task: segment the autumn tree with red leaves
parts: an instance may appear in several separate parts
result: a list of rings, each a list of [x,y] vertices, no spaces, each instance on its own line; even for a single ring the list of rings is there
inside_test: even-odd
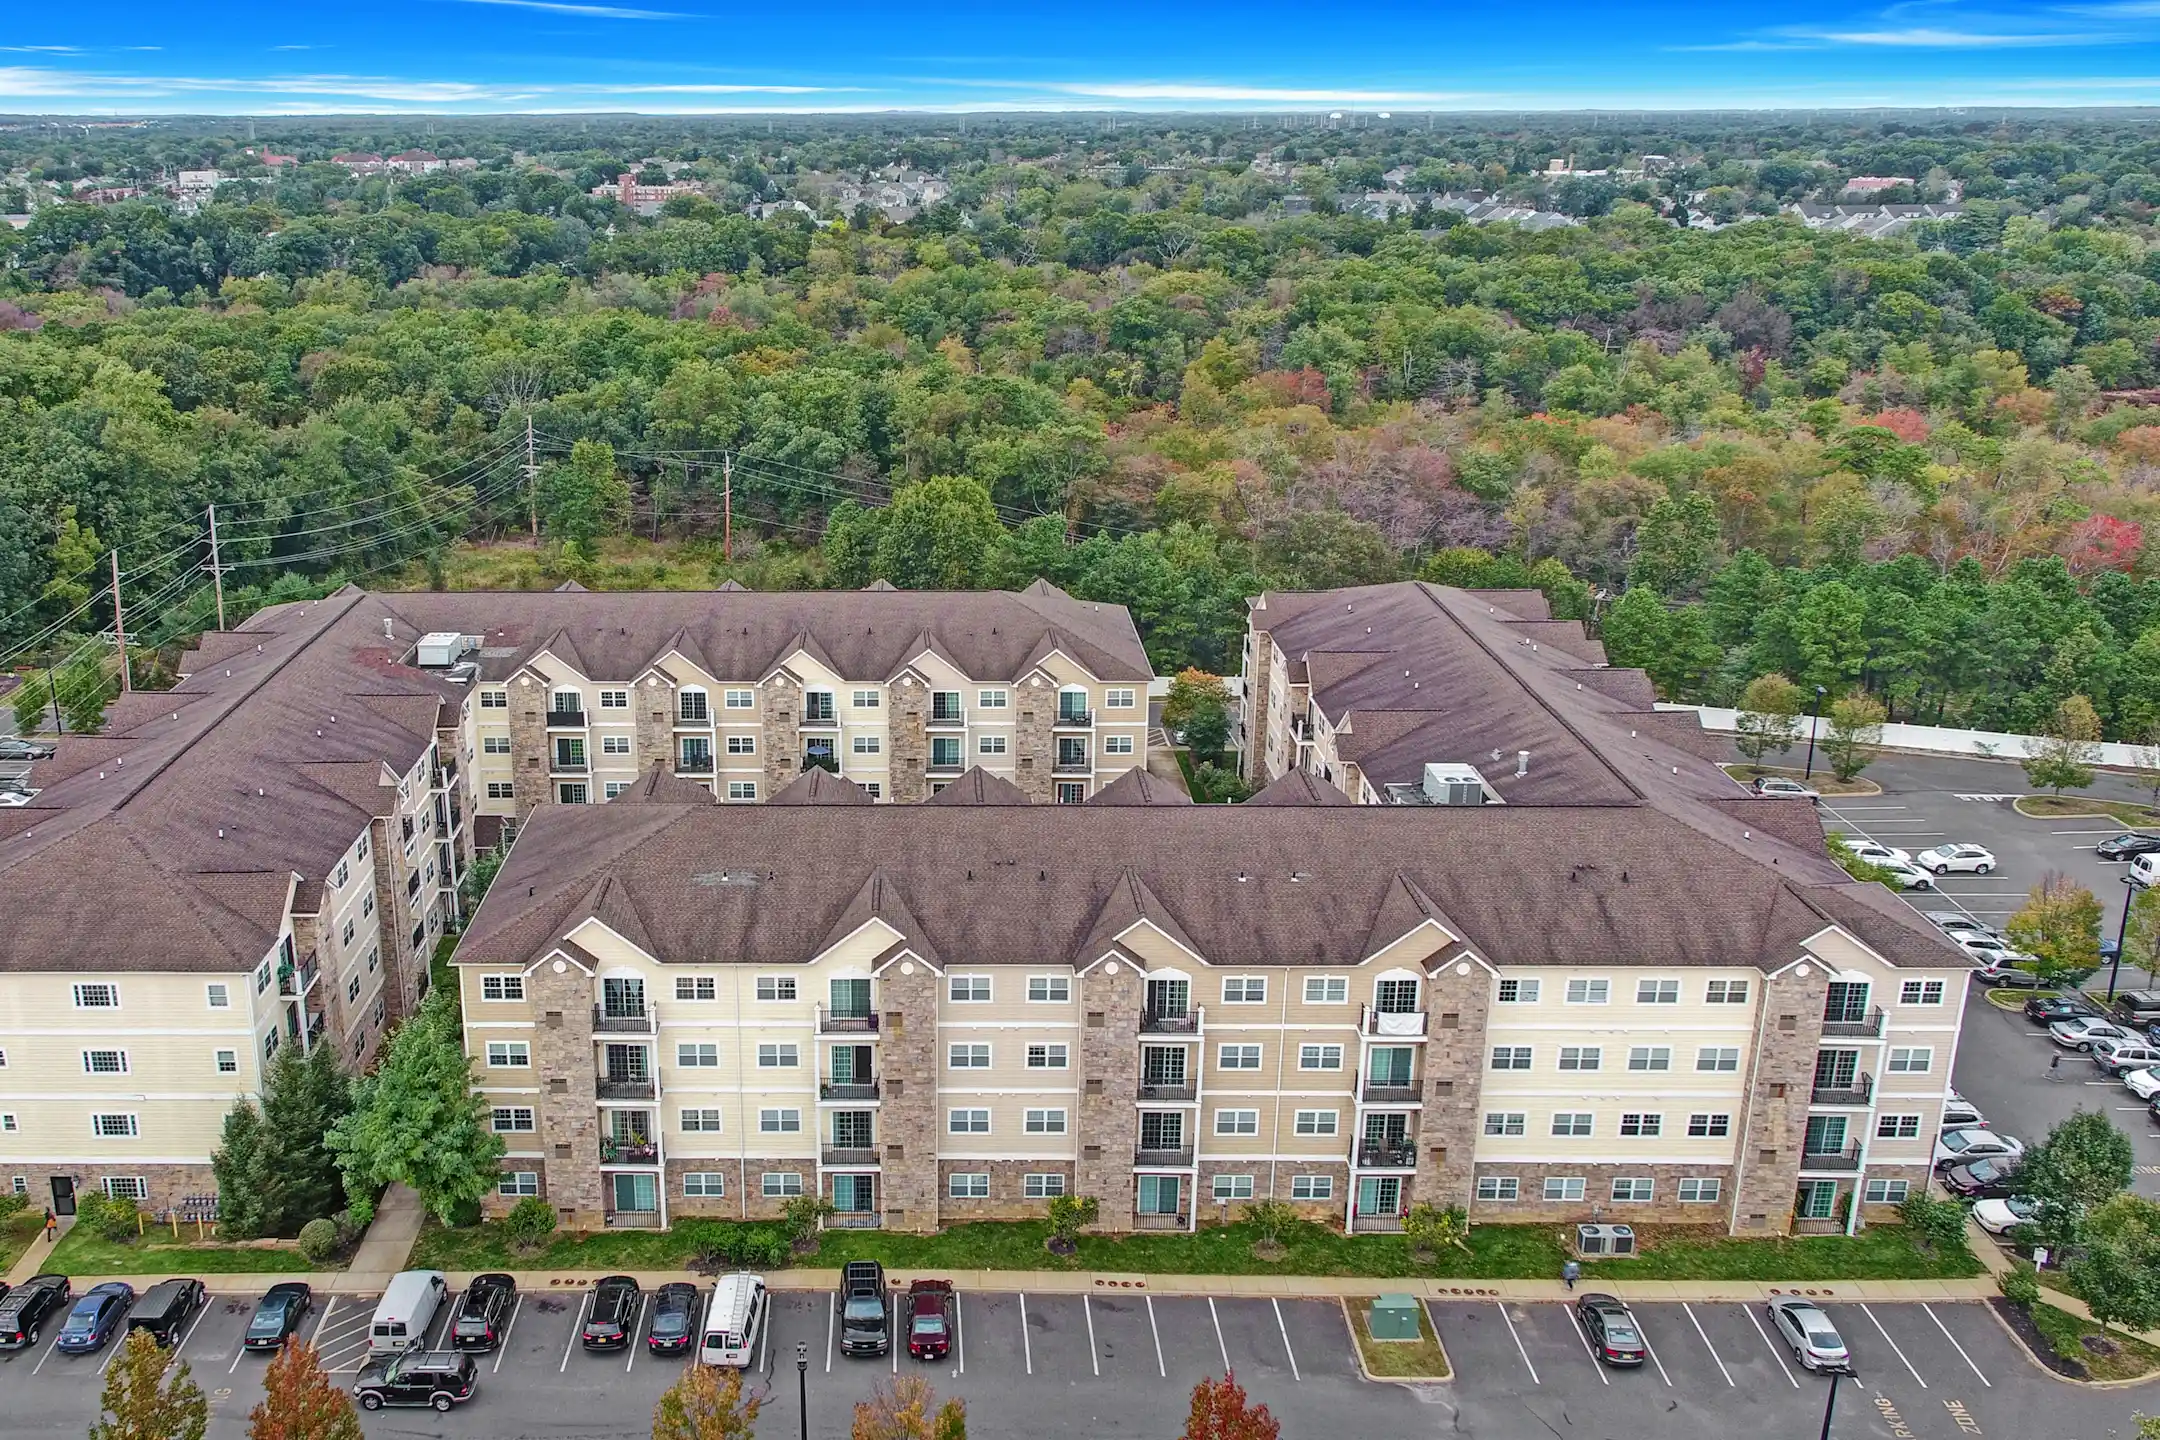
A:
[[[249,1417],[249,1440],[362,1440],[362,1430],[350,1396],[323,1371],[315,1348],[288,1338],[270,1362],[264,1376],[265,1398],[254,1407]]]
[[[1203,1378],[1193,1389],[1190,1414],[1179,1440],[1279,1440],[1280,1426],[1265,1405],[1251,1406],[1244,1390],[1237,1383],[1232,1372],[1219,1381]]]

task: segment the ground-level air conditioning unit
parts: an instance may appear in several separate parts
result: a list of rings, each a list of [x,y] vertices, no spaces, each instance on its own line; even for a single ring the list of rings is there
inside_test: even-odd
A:
[[[1577,1228],[1576,1252],[1583,1256],[1621,1256],[1636,1254],[1636,1240],[1632,1226],[1624,1224],[1579,1224]]]

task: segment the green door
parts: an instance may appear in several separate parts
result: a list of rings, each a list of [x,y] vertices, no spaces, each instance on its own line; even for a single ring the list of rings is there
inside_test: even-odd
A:
[[[870,1015],[870,980],[865,979],[834,979],[830,983],[831,1012],[834,1017],[861,1019]]]
[[[1141,1214],[1175,1215],[1179,1213],[1179,1204],[1182,1177],[1174,1176],[1144,1175],[1138,1177],[1138,1209]]]
[[[648,1173],[617,1173],[612,1178],[614,1194],[614,1210],[618,1212],[652,1213],[657,1211],[657,1177]]]

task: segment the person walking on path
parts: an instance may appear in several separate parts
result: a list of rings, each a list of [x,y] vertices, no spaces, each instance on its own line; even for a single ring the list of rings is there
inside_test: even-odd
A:
[[[2047,1077],[2051,1081],[2059,1079],[2059,1069],[2062,1057],[2059,1051],[2051,1055]]]
[[[1578,1262],[1572,1258],[1563,1263],[1562,1278],[1567,1289],[1572,1292],[1581,1273],[1581,1268]]]
[[[48,1244],[55,1244],[57,1240],[57,1219],[49,1206],[45,1208],[44,1231]]]

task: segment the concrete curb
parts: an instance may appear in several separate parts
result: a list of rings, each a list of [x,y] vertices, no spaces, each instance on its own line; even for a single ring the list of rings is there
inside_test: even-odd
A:
[[[1452,1359],[1447,1353],[1445,1344],[1434,1325],[1434,1342],[1441,1350],[1443,1361],[1448,1367],[1448,1374],[1441,1376],[1404,1377],[1374,1375],[1367,1367],[1361,1346],[1358,1342],[1354,1318],[1350,1313],[1348,1299],[1339,1297],[1338,1302],[1341,1307],[1351,1350],[1363,1380],[1370,1383],[1413,1385],[1449,1384],[1453,1382],[1456,1372]],[[1421,1303],[1421,1324],[1432,1324],[1430,1315],[1424,1311]]]
[[[2038,1371],[2052,1381],[2098,1390],[2115,1390],[2150,1385],[2156,1378],[2154,1374],[2118,1380],[2082,1380],[2059,1373],[2038,1357],[2024,1339],[2003,1317],[1993,1305],[1985,1305],[1984,1309],[2000,1328],[2010,1337],[2019,1353]]]

